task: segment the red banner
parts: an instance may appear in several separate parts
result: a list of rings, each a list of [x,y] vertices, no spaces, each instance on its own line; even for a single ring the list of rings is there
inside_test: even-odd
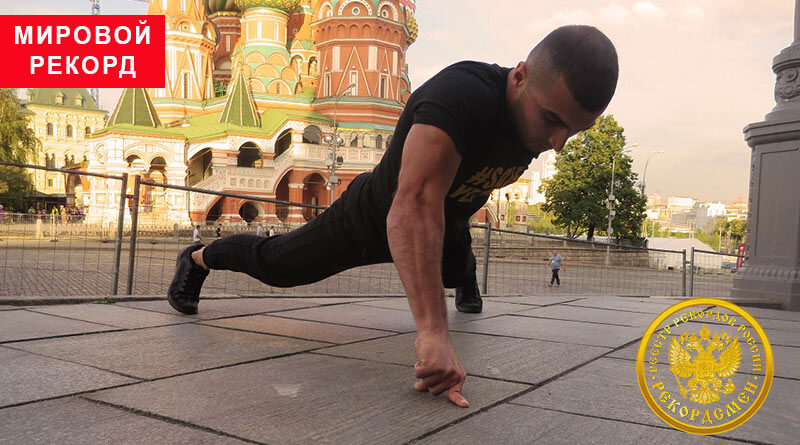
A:
[[[163,88],[165,81],[165,23],[163,15],[0,15],[0,52],[3,56],[4,64],[0,87],[12,88],[53,87],[110,88],[140,87],[145,88]]]

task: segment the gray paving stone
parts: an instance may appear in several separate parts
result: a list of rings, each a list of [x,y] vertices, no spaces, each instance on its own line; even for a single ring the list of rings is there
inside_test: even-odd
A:
[[[199,319],[212,319],[235,316],[248,315],[318,306],[317,304],[290,299],[270,298],[239,298],[235,299],[212,300],[200,299],[198,314],[190,316]],[[139,309],[143,309],[173,315],[179,314],[165,300],[159,301],[137,302],[124,302],[119,304],[123,306]]]
[[[246,442],[205,431],[136,414],[79,398],[69,398],[36,403],[0,410],[0,444],[44,444],[79,445],[91,443],[126,444],[136,445],[146,443],[241,444]]]
[[[416,326],[410,311],[406,310],[379,308],[369,306],[352,304],[335,306],[312,308],[282,312],[278,315],[283,317],[340,324],[351,326],[398,332],[407,332],[416,331]]]
[[[558,343],[535,340],[507,338],[466,333],[452,332],[451,337],[459,359],[469,375],[473,375],[504,379],[536,384],[604,354],[611,349],[606,348]],[[317,351],[321,353],[412,366],[416,359],[413,348],[416,334],[408,334],[349,345],[328,348]]]
[[[45,357],[0,346],[0,402],[0,406],[5,406],[86,391],[135,382],[136,380],[78,364]],[[0,434],[1,439],[5,434]]]
[[[800,322],[800,311],[794,311],[749,307],[743,306],[745,310],[758,320],[765,319],[770,319],[791,321]]]
[[[392,365],[311,354],[302,354],[135,385],[136,388],[102,391],[88,397],[177,419],[254,440],[275,443],[302,443],[321,442],[354,444],[403,443],[526,389],[527,385],[477,378],[471,379],[465,395],[473,405],[466,409],[454,406],[442,396],[436,397],[412,390],[413,375],[410,367]]]
[[[775,376],[800,380],[800,348],[778,346],[772,345],[773,353]],[[610,354],[609,357],[635,361],[639,345],[635,344],[621,349]],[[749,373],[747,367],[742,367],[739,372]]]
[[[578,299],[584,297],[568,296],[504,296],[502,297],[484,297],[484,301],[492,301],[539,306],[559,304]]]
[[[630,443],[711,444],[736,443],[731,441],[707,436],[692,436],[677,430],[654,427],[582,416],[512,404],[498,406],[450,427],[419,442],[421,444],[440,444],[479,445],[496,443],[525,445],[534,443],[549,444],[590,444]]]
[[[514,403],[535,407],[564,411],[570,413],[596,416],[610,419],[635,422],[658,426],[665,425],[649,408],[643,398],[637,385],[635,363],[631,362],[606,358],[601,358],[555,380],[534,391],[514,400]]]
[[[242,332],[194,324],[183,324],[161,327],[96,335],[34,341],[16,344],[18,348],[52,357],[68,359],[73,361],[146,379],[156,378],[259,359],[316,348],[324,344],[320,343],[254,333]]]
[[[114,327],[69,319],[22,310],[0,311],[0,342],[14,341],[65,335],[97,332],[118,329]]]
[[[530,309],[516,313],[518,315],[567,320],[640,327],[649,325],[653,321],[654,316],[650,314],[645,314],[608,309],[590,308],[565,305],[556,305],[552,306]]]
[[[254,315],[252,316],[240,317],[208,321],[201,323],[210,325],[271,334],[288,336],[305,339],[339,344],[391,335],[387,332],[355,327],[345,326],[294,319],[263,315]]]
[[[183,315],[155,313],[151,311],[140,310],[113,304],[79,304],[77,305],[49,306],[43,306],[29,309],[35,312],[75,319],[129,329],[184,323],[192,321],[195,319]]]
[[[643,329],[636,327],[625,327],[582,322],[505,315],[493,318],[466,323],[452,327],[451,330],[544,340],[594,346],[617,347],[642,337]]]
[[[492,301],[484,301],[483,311],[479,314],[468,314],[457,311],[455,304],[455,298],[445,298],[448,309],[448,320],[451,325],[499,315],[519,312],[530,309],[523,305]],[[410,307],[406,298],[401,299],[381,300],[376,300],[355,304],[382,308],[402,310],[410,312]]]
[[[626,297],[600,296],[598,297],[589,297],[566,303],[565,304],[576,306],[612,309],[630,312],[634,312],[654,314],[658,314],[681,300],[675,300],[655,299],[636,297]]]
[[[309,306],[314,305],[324,305],[339,304],[356,303],[380,300],[401,299],[394,297],[369,297],[361,298],[339,297],[291,297],[281,296],[281,299],[295,302],[310,303]]]
[[[634,362],[609,358],[602,358],[514,400],[518,404],[624,421],[636,422],[657,426],[665,425],[647,406],[638,387]],[[796,402],[800,395],[800,382],[775,377],[769,396],[759,411],[744,424],[733,431],[721,434],[721,436],[771,443],[795,443],[800,431],[800,406]]]

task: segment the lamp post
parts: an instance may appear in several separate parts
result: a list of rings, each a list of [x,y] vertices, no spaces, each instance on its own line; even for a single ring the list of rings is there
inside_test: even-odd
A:
[[[607,201],[609,209],[607,232],[608,237],[606,250],[605,263],[606,268],[610,265],[610,251],[611,237],[614,231],[613,230],[612,223],[616,214],[614,207],[615,201],[614,191],[615,181],[615,175],[616,153],[612,157],[611,182],[610,191]],[[625,151],[631,148],[637,147],[639,143],[635,143],[628,146],[626,146],[622,149],[621,154],[625,153]]]
[[[335,185],[339,183],[339,179],[336,175],[337,166],[343,164],[343,158],[337,154],[338,147],[343,144],[343,140],[338,135],[337,110],[338,103],[341,98],[350,94],[351,90],[356,84],[350,84],[341,94],[336,97],[334,104],[333,129],[333,136],[329,135],[325,136],[324,141],[331,146],[330,168],[331,174],[329,182],[330,186],[330,205],[335,201]]]
[[[664,151],[652,151],[648,156],[645,165],[643,173],[642,180],[640,184],[641,195],[645,197],[646,179],[646,174],[650,159],[655,155],[664,154]],[[647,236],[646,225],[646,221],[643,221],[643,236],[645,237]]]
[[[641,193],[643,196],[645,192],[646,180],[646,174],[648,165],[651,158],[655,155],[663,154],[666,152],[662,151],[652,151],[648,157],[646,161],[643,173],[641,185]]]

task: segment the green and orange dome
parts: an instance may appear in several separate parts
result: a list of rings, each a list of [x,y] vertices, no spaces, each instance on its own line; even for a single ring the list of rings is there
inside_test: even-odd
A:
[[[291,13],[301,2],[301,0],[234,0],[235,5],[242,11],[257,8],[266,8],[279,10],[287,14]]]

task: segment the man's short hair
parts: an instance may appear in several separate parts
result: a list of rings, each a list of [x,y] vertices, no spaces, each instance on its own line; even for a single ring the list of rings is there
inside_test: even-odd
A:
[[[587,112],[599,112],[607,106],[614,94],[618,78],[618,57],[613,43],[597,28],[584,25],[568,25],[556,29],[546,36],[531,52],[528,58],[528,67],[535,73],[542,73],[548,71],[550,75],[564,78],[567,86],[580,106]]]

